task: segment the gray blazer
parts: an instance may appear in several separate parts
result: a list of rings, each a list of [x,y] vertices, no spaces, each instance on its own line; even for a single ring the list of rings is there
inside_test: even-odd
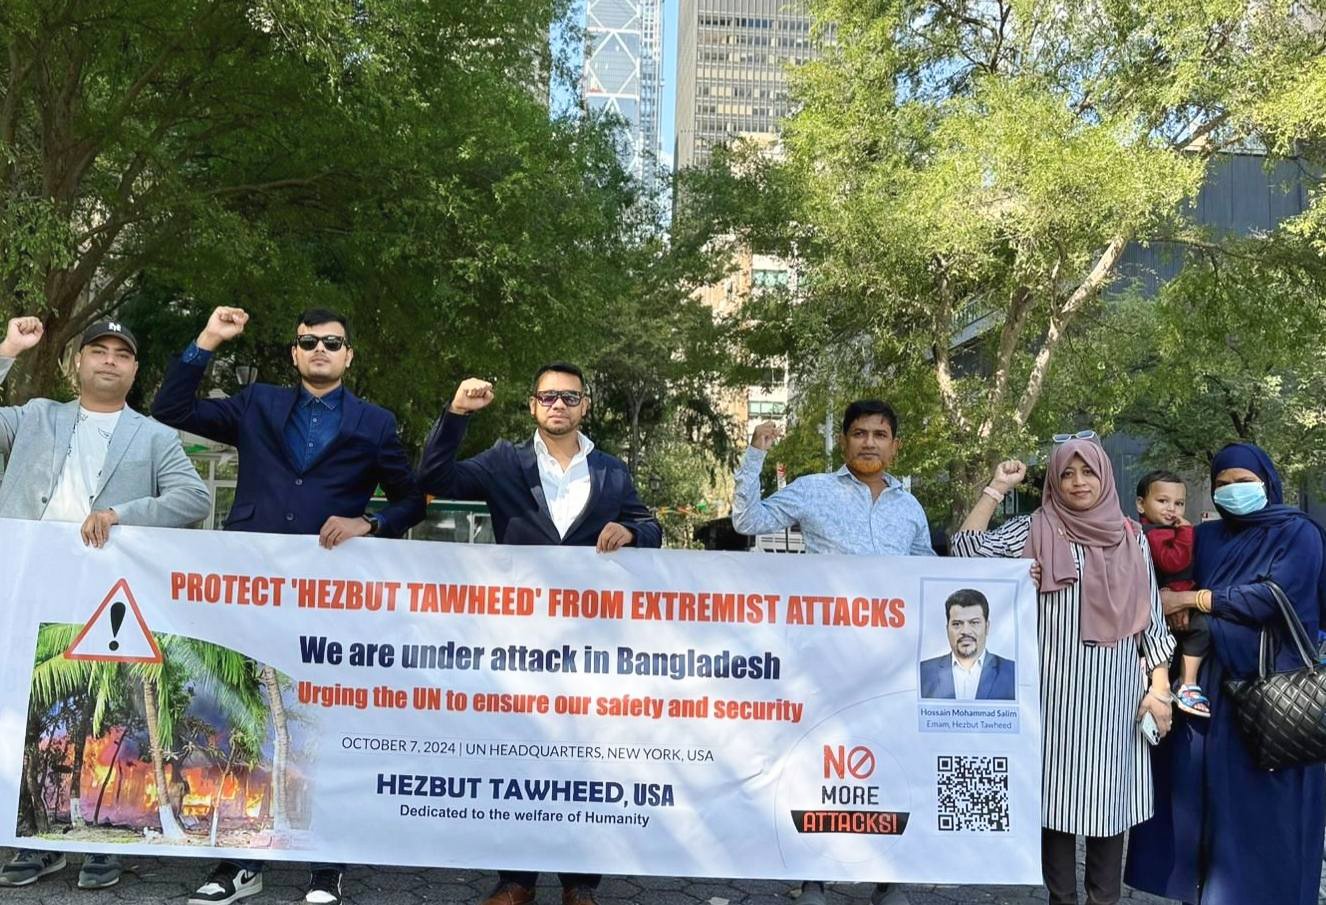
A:
[[[113,433],[92,509],[114,509],[122,524],[153,527],[187,527],[202,521],[211,510],[208,492],[173,430],[126,407]],[[0,518],[40,519],[56,487],[68,450],[79,408],[79,402],[60,403],[46,399],[34,399],[19,407],[0,407],[0,453],[7,457],[0,488]],[[13,360],[0,359],[0,383],[7,376]]]

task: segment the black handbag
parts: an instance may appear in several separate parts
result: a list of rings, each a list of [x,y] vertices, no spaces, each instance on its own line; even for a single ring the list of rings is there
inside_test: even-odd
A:
[[[1290,637],[1303,662],[1303,667],[1283,672],[1273,672],[1271,625],[1263,626],[1260,637],[1259,676],[1246,680],[1227,679],[1224,688],[1233,705],[1236,723],[1258,767],[1268,770],[1326,762],[1326,664],[1318,663],[1306,630],[1283,590],[1273,581],[1265,580],[1279,606]]]

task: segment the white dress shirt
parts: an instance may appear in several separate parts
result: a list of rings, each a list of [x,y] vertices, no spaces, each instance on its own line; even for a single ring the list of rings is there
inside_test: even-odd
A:
[[[961,700],[975,700],[979,686],[985,657],[985,652],[975,659],[971,669],[963,668],[956,656],[952,657],[952,670],[955,694],[955,698]]]
[[[593,442],[582,433],[577,432],[579,450],[565,470],[550,452],[540,434],[536,430],[533,443],[539,470],[541,484],[553,522],[561,538],[565,536],[587,504],[591,488],[591,477],[586,458],[594,448]]]

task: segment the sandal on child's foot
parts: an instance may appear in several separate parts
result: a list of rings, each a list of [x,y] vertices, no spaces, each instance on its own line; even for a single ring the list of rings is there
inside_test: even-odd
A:
[[[1179,687],[1174,698],[1175,704],[1179,709],[1193,716],[1207,718],[1211,716],[1209,701],[1198,684],[1184,684]]]

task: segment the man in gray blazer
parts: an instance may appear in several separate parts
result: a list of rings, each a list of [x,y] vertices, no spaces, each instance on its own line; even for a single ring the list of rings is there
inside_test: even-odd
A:
[[[66,404],[38,398],[16,407],[0,407],[0,453],[7,459],[0,485],[0,518],[78,522],[84,544],[103,547],[114,524],[184,528],[205,519],[210,509],[209,495],[174,431],[130,409],[124,402],[138,371],[136,339],[126,327],[116,321],[101,321],[85,330],[75,360],[80,397]],[[0,870],[0,886],[23,886],[66,867],[62,852],[21,852]],[[0,383],[7,375],[16,357],[42,340],[43,326],[36,317],[10,319],[0,349]],[[117,883],[122,869],[117,856],[88,855],[79,874],[79,887],[100,888]]]

